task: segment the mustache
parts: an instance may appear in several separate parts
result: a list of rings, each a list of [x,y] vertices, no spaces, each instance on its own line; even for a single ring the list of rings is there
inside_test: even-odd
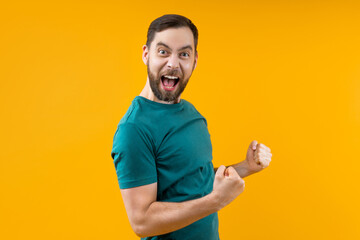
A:
[[[181,77],[181,75],[179,71],[177,70],[171,70],[169,71],[168,71],[162,74],[162,76],[166,75],[173,76],[177,76]]]

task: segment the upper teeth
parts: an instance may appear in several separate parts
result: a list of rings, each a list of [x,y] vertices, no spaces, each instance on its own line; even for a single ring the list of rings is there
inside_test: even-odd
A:
[[[170,79],[177,79],[179,77],[171,76],[163,76]]]

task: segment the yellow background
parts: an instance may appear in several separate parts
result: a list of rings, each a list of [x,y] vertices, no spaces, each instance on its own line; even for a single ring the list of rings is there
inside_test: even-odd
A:
[[[146,68],[141,59],[141,48],[146,40],[146,31],[151,21],[165,13],[177,13],[189,17],[199,29],[199,63],[182,97],[192,102],[207,119],[213,144],[214,166],[227,165],[244,160],[248,146],[253,139],[271,147],[273,155],[271,165],[261,173],[245,178],[247,188],[235,201],[219,212],[220,224],[220,236],[222,240],[245,239],[360,239],[360,206],[359,188],[360,102],[360,5],[357,1],[250,1],[103,1],[11,1],[0,6],[0,69],[1,139],[0,164],[0,239],[138,239],[131,229],[123,204],[110,152],[116,127],[134,97],[140,93],[146,81]]]

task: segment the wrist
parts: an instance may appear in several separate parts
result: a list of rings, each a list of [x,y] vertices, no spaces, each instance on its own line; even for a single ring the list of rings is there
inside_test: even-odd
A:
[[[211,193],[206,196],[207,197],[208,197],[210,204],[210,208],[214,210],[216,212],[222,209],[223,207],[221,203],[221,197],[217,192],[213,191]]]
[[[256,172],[252,171],[246,158],[245,160],[239,163],[235,166],[235,168],[241,178],[243,178],[252,174]]]

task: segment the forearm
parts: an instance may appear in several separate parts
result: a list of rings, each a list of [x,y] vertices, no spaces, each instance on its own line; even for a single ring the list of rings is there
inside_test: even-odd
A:
[[[245,160],[241,162],[239,162],[239,163],[227,166],[226,167],[232,166],[237,172],[241,178],[244,178],[254,173],[248,170],[250,168],[248,168],[246,160]],[[215,173],[217,170],[217,168],[214,168]]]
[[[137,232],[138,236],[143,237],[159,235],[178,230],[189,225],[194,222],[211,214],[220,210],[215,198],[211,193],[201,198],[187,201],[183,202],[161,202],[157,201],[152,203],[147,210],[142,222],[138,227]]]
[[[241,178],[244,178],[254,173],[250,171],[249,170],[246,160],[243,161],[236,164],[230,166],[234,167],[237,172]]]

